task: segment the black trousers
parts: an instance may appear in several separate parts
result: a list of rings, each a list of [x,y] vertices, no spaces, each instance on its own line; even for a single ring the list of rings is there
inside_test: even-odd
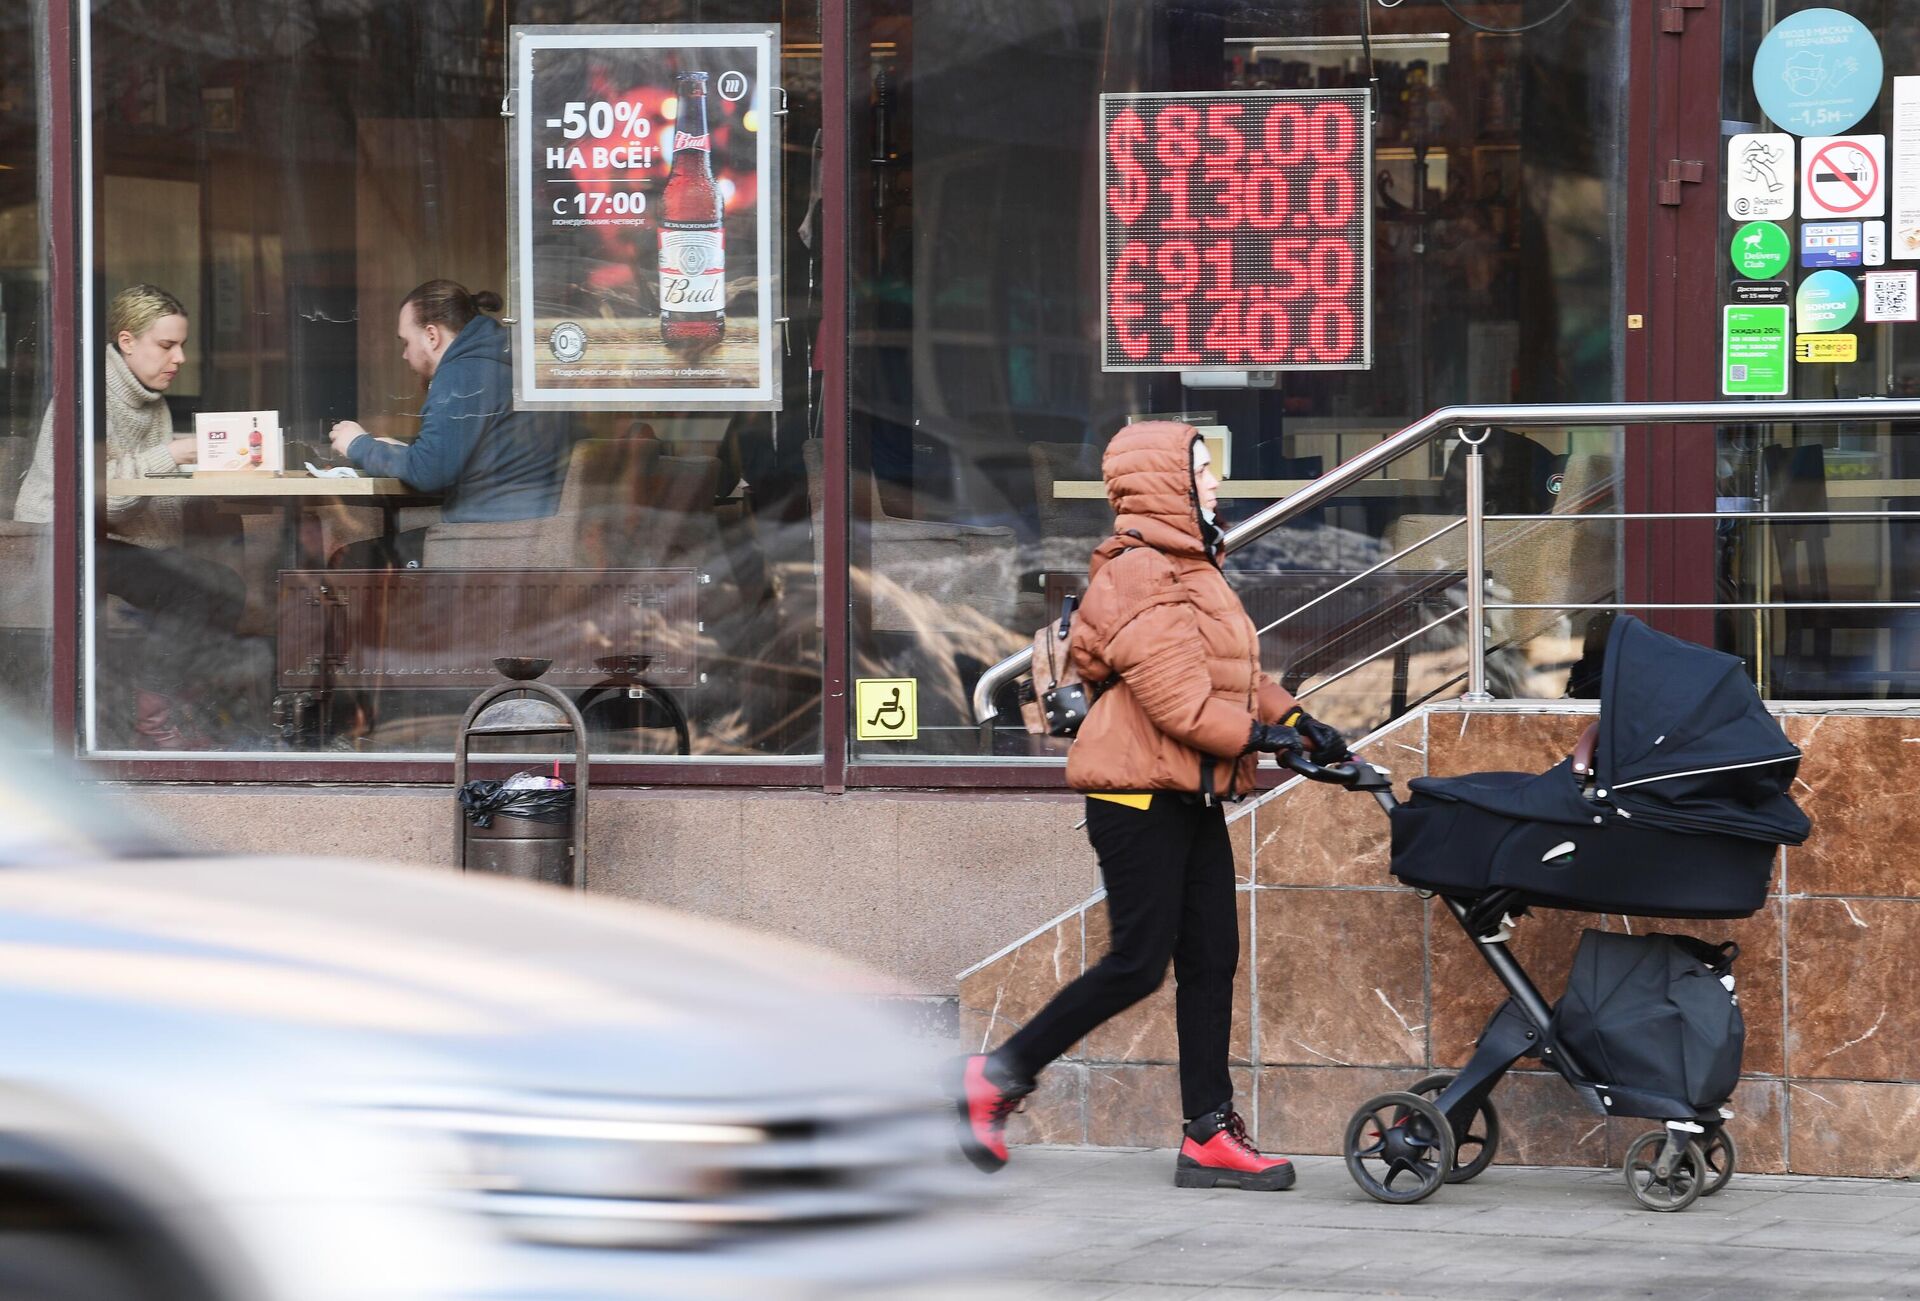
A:
[[[1094,798],[1086,801],[1088,833],[1106,886],[1112,945],[1107,955],[1064,989],[999,1049],[1000,1058],[1025,1078],[1032,1078],[1093,1029],[1157,990],[1171,958],[1176,982],[1176,1020],[1183,1113],[1190,1119],[1229,1105],[1233,1095],[1228,1065],[1234,978],[1240,956],[1233,857],[1223,809],[1162,792],[1145,811]]]
[[[100,573],[103,590],[151,616],[151,632],[129,674],[137,688],[173,697],[216,676],[229,666],[224,662],[233,645],[232,634],[245,607],[245,582],[229,567],[171,548],[142,547],[113,538],[102,542]]]

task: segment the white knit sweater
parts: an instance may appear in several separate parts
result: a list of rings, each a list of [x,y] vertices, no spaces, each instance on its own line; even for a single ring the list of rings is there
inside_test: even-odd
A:
[[[163,394],[144,387],[131,372],[117,348],[108,347],[104,372],[106,433],[104,463],[107,478],[139,478],[177,468],[167,445],[174,436],[169,409]],[[179,497],[107,496],[106,509],[109,536],[150,547],[178,547],[184,538]],[[25,522],[51,522],[53,517],[53,410],[49,406],[42,423],[34,459],[22,483],[15,505],[15,519]]]

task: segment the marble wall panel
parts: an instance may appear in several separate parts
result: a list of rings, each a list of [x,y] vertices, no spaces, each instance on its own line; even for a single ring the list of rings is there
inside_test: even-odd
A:
[[[1315,889],[1263,889],[1256,892],[1255,912],[1259,1055],[1264,1063],[1305,1065],[1420,1066],[1426,1063],[1425,909],[1417,896],[1407,890]]]
[[[1920,1176],[1920,1144],[1912,1137],[1920,1131],[1920,1084],[1807,1080],[1788,1082],[1790,1163],[1796,1173],[1912,1179]]]
[[[1261,807],[1258,814],[1256,861],[1257,879],[1261,885],[1323,886],[1332,885],[1374,886],[1391,884],[1389,822],[1373,798],[1327,784],[1302,783]]]
[[[1419,1069],[1346,1068],[1299,1066],[1282,1067],[1262,1066],[1259,1072],[1259,1111],[1256,1140],[1260,1149],[1282,1155],[1340,1155],[1346,1126],[1354,1112],[1368,1100],[1382,1093],[1406,1090],[1425,1074]]]
[[[1551,1072],[1512,1071],[1495,1088],[1491,1099],[1499,1117],[1501,1133],[1495,1156],[1496,1164],[1519,1165],[1600,1166],[1608,1164],[1608,1117],[1594,1114],[1560,1076]]]
[[[1091,1064],[1088,1069],[1087,1111],[1089,1142],[1097,1146],[1176,1148],[1180,1145],[1184,1121],[1177,1067],[1171,1065]],[[1239,1066],[1231,1071],[1235,1093],[1234,1105],[1251,1125],[1254,1088],[1252,1069]]]
[[[1084,1053],[1090,1060],[1110,1062],[1178,1062],[1178,1041],[1175,1016],[1176,980],[1170,967],[1165,981],[1155,993],[1090,1033],[1084,1041]],[[1250,934],[1252,891],[1238,891],[1236,897],[1239,916],[1240,962],[1235,981],[1230,1060],[1237,1064],[1251,1063],[1252,988],[1255,964]],[[1086,911],[1086,950],[1089,967],[1108,951],[1111,934],[1104,900]]]
[[[1920,1080],[1920,1002],[1912,996],[1920,983],[1920,900],[1789,899],[1788,904],[1788,968],[1789,1000],[1787,1070],[1794,1077],[1869,1080]]]
[[[1437,711],[1429,715],[1427,771],[1436,776],[1492,771],[1544,772],[1571,754],[1582,732],[1596,717],[1588,714],[1530,714],[1505,712]]]
[[[1083,1063],[1062,1061],[1041,1073],[1035,1092],[1024,1100],[1021,1109],[1008,1119],[1007,1136],[1009,1144],[1084,1144],[1089,1142],[1087,1119],[1088,1069]]]
[[[962,1046],[969,1052],[986,1051],[997,1045],[1034,1015],[1062,987],[1078,976],[1082,970],[1083,936],[1082,915],[1077,912],[966,976],[959,983],[959,1017]]]
[[[1882,716],[1823,716],[1784,719],[1787,734],[1805,753],[1794,793],[1815,826],[1807,845],[1787,849],[1788,890],[1796,894],[1908,897],[1920,896],[1920,864],[1912,850],[1920,841],[1920,802],[1913,795],[1920,787],[1920,720]]]

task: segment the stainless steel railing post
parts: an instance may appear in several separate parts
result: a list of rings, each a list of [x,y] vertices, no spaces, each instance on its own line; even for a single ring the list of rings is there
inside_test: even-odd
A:
[[[1462,432],[1461,439],[1465,447],[1467,619],[1468,688],[1463,698],[1468,704],[1492,701],[1486,682],[1486,638],[1485,503],[1484,458],[1481,448],[1492,432],[1489,427],[1482,429],[1477,439]]]

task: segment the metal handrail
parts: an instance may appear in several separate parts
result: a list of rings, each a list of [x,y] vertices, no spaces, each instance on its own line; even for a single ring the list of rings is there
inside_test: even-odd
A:
[[[1548,428],[1583,425],[1770,424],[1848,423],[1861,421],[1920,420],[1920,399],[1853,398],[1824,401],[1778,400],[1656,403],[1652,402],[1454,406],[1439,409],[1335,467],[1296,492],[1256,513],[1226,532],[1223,546],[1230,552],[1326,502],[1356,482],[1445,433],[1471,427]],[[992,665],[976,683],[971,697],[976,720],[984,726],[999,715],[992,701],[999,688],[1030,666],[1032,651],[1028,647]],[[1473,511],[1470,526],[1477,534],[1483,513]],[[1485,584],[1469,584],[1469,597]],[[1485,628],[1471,640],[1478,646]]]

